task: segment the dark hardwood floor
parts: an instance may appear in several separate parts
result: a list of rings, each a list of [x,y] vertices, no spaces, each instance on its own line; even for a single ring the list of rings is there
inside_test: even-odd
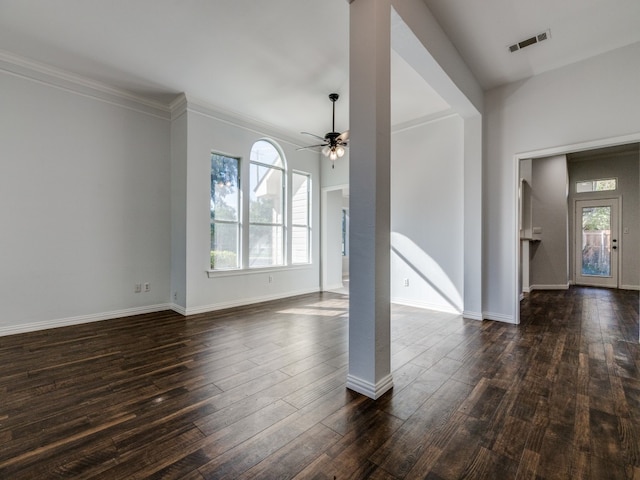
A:
[[[317,294],[241,309],[183,318],[171,311],[0,338],[0,479],[132,479],[151,478],[192,479],[228,478],[367,479],[640,479],[640,349],[638,343],[638,292],[580,288],[566,291],[534,292],[522,302],[522,325],[465,320],[458,316],[393,306],[392,347],[393,390],[376,402],[346,390],[348,300],[339,294]]]

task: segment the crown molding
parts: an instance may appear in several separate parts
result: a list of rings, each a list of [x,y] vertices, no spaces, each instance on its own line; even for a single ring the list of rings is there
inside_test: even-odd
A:
[[[459,115],[454,109],[450,108],[448,109],[401,123],[392,126],[391,133],[397,133],[401,132],[422,126],[427,124],[446,119],[453,116]]]
[[[295,147],[300,147],[304,146],[300,139],[295,138],[287,132],[275,128],[271,125],[254,118],[223,109],[206,101],[188,94],[182,93],[176,97],[169,107],[171,112],[171,119],[173,120],[177,118],[187,111],[195,113],[257,134],[261,136],[271,138],[280,142],[287,143]]]
[[[184,93],[180,93],[169,105],[170,117],[172,121],[176,119],[182,115],[187,111],[188,103],[186,95]]]
[[[162,102],[139,95],[126,90],[117,88],[73,73],[2,50],[0,50],[0,71],[44,84],[70,92],[161,118],[166,120],[170,119],[170,108]]]

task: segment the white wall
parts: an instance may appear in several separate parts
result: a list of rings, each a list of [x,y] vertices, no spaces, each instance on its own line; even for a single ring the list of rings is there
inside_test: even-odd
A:
[[[321,175],[321,184],[323,188],[348,185],[349,181],[349,152],[347,148],[345,156],[333,162],[326,157],[320,154],[316,154],[319,160]]]
[[[432,309],[459,313],[463,312],[464,266],[464,121],[458,116],[452,116],[392,134],[391,214],[392,244],[391,269],[391,294],[394,302],[418,306]],[[404,279],[408,279],[409,286],[404,286]]]
[[[173,264],[179,266],[185,257],[185,278],[183,284],[179,272],[173,276],[172,296],[176,292],[179,300],[184,293],[184,303],[179,301],[177,310],[187,314],[191,314],[315,291],[319,290],[319,225],[320,177],[317,153],[307,151],[296,151],[296,146],[259,126],[253,125],[224,117],[210,107],[188,99],[177,106],[174,115],[175,121],[183,122],[182,116],[186,115],[186,172],[180,163],[184,160],[184,151],[173,152],[172,187],[177,196],[178,208],[174,209],[173,238],[180,238],[182,234],[182,212],[186,211],[185,248],[175,248],[172,252]],[[292,169],[311,173],[312,189],[312,255],[313,261],[310,265],[213,273],[208,275],[210,259],[210,226],[209,222],[210,182],[210,153],[214,151],[241,158],[241,179],[248,179],[248,158],[253,143],[262,138],[271,138],[283,149],[290,177]],[[174,125],[174,133],[179,137],[183,136],[182,125]]]
[[[640,42],[632,45],[522,81],[491,90],[485,94],[484,216],[484,301],[485,317],[514,322],[517,318],[517,261],[516,256],[517,234],[517,173],[517,155],[603,139],[603,144],[610,138],[636,135],[640,133],[640,61]]]
[[[530,243],[530,281],[531,289],[568,289],[568,230],[567,167],[565,154],[531,160],[531,170],[532,228],[540,233],[535,234],[541,241]]]
[[[640,179],[638,153],[629,153],[612,157],[587,159],[569,163],[570,195],[570,225],[573,225],[574,209],[574,201],[578,199],[607,198],[613,195],[621,197],[621,218],[619,243],[620,247],[619,264],[619,287],[627,289],[640,289],[640,193],[638,187]],[[614,192],[595,192],[587,194],[575,194],[575,181],[597,179],[604,178],[618,178],[618,190]],[[570,251],[573,252],[574,245],[573,238],[574,229],[570,227]],[[574,262],[570,261],[570,271],[573,279]]]
[[[465,318],[483,319],[483,253],[482,221],[484,208],[482,179],[484,175],[482,159],[484,95],[482,89],[423,1],[419,0],[392,0],[393,10],[391,18],[392,47],[442,98],[453,110],[464,119],[464,136],[462,142],[464,146],[464,287],[463,297]]]
[[[333,190],[324,190],[325,199],[323,215],[325,219],[324,223],[323,242],[327,242],[323,251],[324,258],[323,263],[324,272],[322,289],[327,290],[342,288],[343,264],[342,266],[343,258],[341,250],[342,234],[342,218],[343,198],[342,189],[335,189]]]
[[[182,109],[178,115],[171,122],[171,253],[171,266],[170,297],[174,309],[182,313],[186,312],[187,246],[187,167],[188,116],[186,109]],[[186,99],[183,97],[178,100],[179,104],[186,108]]]
[[[106,92],[41,73],[0,64],[0,222],[2,230],[0,237],[0,301],[3,311],[0,321],[0,335],[167,308],[169,288],[170,255],[169,190],[170,181],[168,112]],[[134,284],[150,282],[151,292],[134,293]]]
[[[392,133],[391,156],[392,167],[391,194],[392,253],[391,258],[391,294],[393,302],[437,310],[460,313],[464,308],[465,273],[464,268],[464,221],[465,182],[464,163],[464,120],[454,115],[405,130]],[[333,172],[328,161],[323,166],[323,177],[333,185],[348,184],[348,159],[342,158]],[[409,279],[409,287],[404,286],[404,278]],[[335,205],[335,216],[340,213]],[[480,286],[473,286],[477,291],[481,291]]]

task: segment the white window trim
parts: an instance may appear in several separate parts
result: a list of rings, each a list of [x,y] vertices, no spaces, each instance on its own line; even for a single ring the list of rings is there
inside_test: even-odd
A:
[[[248,168],[250,171],[252,165],[256,165],[277,170],[282,173],[282,190],[281,194],[282,202],[282,224],[274,223],[251,222],[250,217],[250,207],[247,208],[247,225],[246,236],[247,240],[246,245],[246,256],[243,261],[241,270],[254,271],[264,271],[268,269],[288,267],[287,256],[288,249],[287,232],[287,218],[288,206],[287,189],[288,171],[287,162],[283,152],[279,144],[268,138],[261,138],[252,143],[252,149],[255,144],[261,141],[268,143],[278,152],[282,165],[272,165],[251,159],[251,154],[249,155]],[[251,240],[250,231],[252,225],[259,226],[264,226],[282,228],[283,243],[281,252],[283,261],[283,265],[253,266],[249,266],[250,258],[250,244]],[[249,179],[247,183],[247,188],[251,190],[251,179],[249,173]],[[250,194],[247,194],[247,201],[250,201]]]
[[[605,193],[616,192],[619,190],[619,179],[616,177],[609,177],[605,178],[588,179],[578,180],[574,182],[574,195],[597,194],[601,194]],[[602,181],[607,181],[610,180],[615,180],[616,184],[616,188],[609,190],[593,190],[581,192],[578,192],[578,184],[585,183],[592,183]]]
[[[303,262],[295,262],[291,258],[291,265],[308,265],[312,264],[312,222],[311,224],[312,217],[311,213],[312,209],[312,181],[311,173],[298,170],[292,170],[292,175],[299,175],[307,177],[307,199],[306,224],[298,224],[291,222],[291,233],[295,227],[307,228],[307,261]],[[294,248],[292,244],[290,248]],[[294,242],[291,239],[291,244]]]
[[[314,267],[312,263],[299,263],[301,264],[296,264],[284,266],[260,267],[238,269],[218,270],[213,270],[209,269],[205,271],[209,279],[210,278],[217,278],[238,276],[251,275],[261,272],[283,272],[301,270],[310,270]]]
[[[237,209],[238,209],[238,221],[222,220],[214,220],[213,223],[232,225],[236,225],[238,238],[237,241],[237,267],[212,270],[216,272],[223,271],[237,271],[243,269],[243,257],[242,253],[243,237],[243,200],[243,184],[241,180],[242,157],[224,153],[213,149],[210,153],[210,157],[216,155],[233,159],[237,161],[238,201]]]

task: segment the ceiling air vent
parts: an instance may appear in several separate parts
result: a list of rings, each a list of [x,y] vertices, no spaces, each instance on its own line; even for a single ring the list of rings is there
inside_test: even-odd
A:
[[[518,42],[518,43],[509,46],[508,48],[511,53],[515,52],[531,45],[541,42],[550,38],[550,29],[531,37]]]

